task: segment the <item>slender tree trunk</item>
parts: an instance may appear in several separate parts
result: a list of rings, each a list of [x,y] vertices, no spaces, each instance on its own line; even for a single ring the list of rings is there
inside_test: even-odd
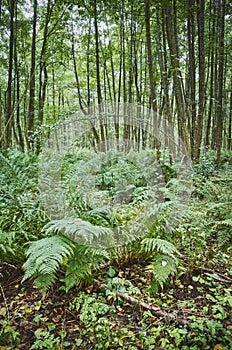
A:
[[[175,96],[178,118],[178,127],[179,135],[187,151],[190,149],[189,144],[189,137],[187,132],[186,121],[186,117],[185,100],[183,90],[183,86],[181,82],[181,78],[178,73],[180,70],[178,56],[178,49],[176,46],[176,42],[175,37],[173,31],[172,10],[170,6],[165,6],[166,23],[167,37],[170,54],[170,59],[172,68],[173,76],[173,87]]]
[[[198,49],[199,71],[199,93],[198,114],[196,132],[194,132],[195,136],[194,149],[194,153],[193,158],[196,163],[199,159],[200,153],[200,148],[202,139],[203,129],[203,119],[205,99],[205,61],[204,38],[204,19],[205,5],[204,0],[198,0]]]
[[[16,1],[12,0],[10,2],[10,33],[9,50],[8,71],[7,95],[6,106],[5,128],[5,147],[7,148],[11,146],[12,144],[12,133],[13,117],[13,113],[12,92],[12,85],[13,71],[14,49],[14,18],[15,6],[15,2]]]
[[[36,36],[37,14],[37,0],[34,0],[34,4],[33,5],[34,9],[33,20],[33,30],[32,34],[31,53],[31,58],[30,79],[30,83],[29,104],[28,115],[27,134],[27,144],[29,149],[33,149],[33,144],[32,135],[34,127],[35,119],[35,76],[36,54]]]
[[[89,60],[90,54],[90,42],[91,24],[91,17],[89,20],[89,28],[88,37],[87,50],[86,61],[86,65],[87,83],[87,101],[88,113],[90,109],[91,99],[90,82],[90,58]]]
[[[224,72],[224,45],[225,23],[225,6],[226,0],[221,0],[221,6],[220,27],[220,32],[219,53],[219,57],[218,78],[218,102],[216,112],[217,121],[216,123],[217,127],[216,138],[217,162],[218,165],[221,161],[222,137],[223,125],[224,118],[223,117],[223,86],[224,76],[223,78]]]
[[[196,116],[196,74],[195,51],[195,29],[194,6],[194,0],[188,0],[188,20],[187,25],[188,47],[189,54],[188,75],[188,85],[186,91],[187,94],[186,99],[190,112],[190,116],[191,120],[189,120],[190,140],[191,150],[191,154],[193,157],[194,149],[195,132]]]
[[[80,88],[79,78],[78,73],[76,61],[75,52],[74,34],[74,31],[72,34],[72,57],[73,61],[74,71],[76,82],[78,98],[79,103],[81,111],[85,114],[86,114],[86,112],[83,106],[81,93]]]
[[[169,121],[167,122],[172,123],[171,110],[169,95],[169,91],[168,74],[166,56],[165,58],[166,52],[166,48],[165,31],[163,31],[163,46],[162,44],[162,40],[160,24],[160,21],[159,10],[157,6],[156,11],[156,17],[157,37],[157,44],[159,63],[161,74],[161,82],[162,88],[164,92],[164,109],[165,113],[164,117]],[[163,22],[163,17],[162,20]]]
[[[157,112],[158,110],[157,103],[156,90],[156,86],[154,76],[153,55],[152,51],[151,34],[150,21],[151,17],[150,12],[150,0],[145,0],[145,14],[146,36],[147,51],[148,59],[148,69],[150,86],[151,100],[151,104],[153,113],[153,120],[154,146],[156,149],[157,154],[157,158],[158,162],[160,158],[160,150],[159,129],[159,120]]]
[[[24,150],[24,142],[21,124],[20,117],[20,81],[19,72],[18,61],[17,42],[17,11],[15,11],[16,23],[14,41],[14,55],[15,79],[14,77],[15,82],[14,84],[15,86],[14,91],[15,89],[15,94],[14,100],[16,104],[17,105],[13,108],[16,109],[16,123],[18,135],[17,134],[15,129],[15,135],[17,139],[17,144],[19,144],[23,152]]]
[[[97,0],[94,0],[94,20],[95,38],[95,47],[96,65],[96,76],[97,94],[97,99],[99,106],[101,106],[102,100],[101,86],[100,73],[100,66],[99,47],[99,37],[98,24],[97,5]]]
[[[157,108],[156,89],[154,77],[153,57],[152,50],[151,37],[150,18],[150,0],[145,0],[145,15],[146,35],[147,50],[148,60],[148,64],[149,80],[150,84],[151,100],[151,105],[155,113],[157,113]]]
[[[215,79],[214,72],[214,68],[215,62],[214,64],[215,54],[215,26],[216,22],[215,20],[216,14],[216,10],[215,6],[212,6],[212,2],[210,2],[210,10],[212,7],[213,11],[212,21],[212,25],[209,29],[210,49],[210,74],[209,72],[210,77],[210,81],[209,86],[210,84],[209,93],[209,100],[208,111],[206,127],[205,138],[205,146],[208,148],[210,145],[210,139],[212,122],[212,118],[214,93],[214,84]]]
[[[46,96],[47,80],[48,76],[47,73],[46,52],[48,36],[48,26],[50,21],[53,8],[55,4],[55,2],[53,5],[51,0],[47,0],[47,7],[46,11],[44,28],[43,35],[43,40],[42,47],[40,55],[39,64],[40,68],[39,77],[39,99],[38,104],[39,104],[38,108],[39,108],[38,112],[39,122],[40,126],[43,122],[44,118],[44,105]]]
[[[230,105],[229,120],[228,131],[227,148],[229,151],[232,150],[232,76],[231,74],[230,90]]]

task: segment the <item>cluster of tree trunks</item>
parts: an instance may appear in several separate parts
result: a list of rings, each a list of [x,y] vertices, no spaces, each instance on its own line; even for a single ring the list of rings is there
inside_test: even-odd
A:
[[[232,76],[229,70],[232,60],[229,43],[231,26],[228,17],[230,7],[229,0],[189,0],[184,3],[177,0],[159,1],[154,4],[149,0],[142,2],[137,0],[129,1],[124,0],[113,5],[109,2],[92,0],[79,2],[79,6],[47,0],[45,4],[41,4],[36,0],[31,0],[30,19],[27,19],[27,10],[18,0],[0,1],[1,48],[4,52],[2,70],[4,74],[0,86],[0,147],[6,148],[18,145],[24,150],[39,150],[41,140],[40,129],[45,124],[52,125],[61,119],[61,115],[80,108],[84,115],[88,115],[92,105],[97,104],[101,106],[104,100],[112,104],[128,103],[149,108],[153,111],[152,118],[155,136],[166,119],[169,125],[177,127],[179,135],[192,159],[197,162],[202,148],[216,150],[218,164],[221,160],[221,150],[225,148],[231,151],[232,115]],[[125,112],[125,121],[119,125],[117,113],[114,118],[115,134],[116,140],[122,127],[125,141],[135,136],[134,124],[128,121]],[[105,142],[107,137],[106,129],[100,123],[100,132],[93,131],[97,142]],[[69,76],[69,81],[60,81],[61,69]],[[160,142],[154,137],[154,146],[159,152]],[[139,132],[147,134],[142,128]],[[70,85],[73,91],[70,97]],[[24,23],[28,29],[24,31]]]

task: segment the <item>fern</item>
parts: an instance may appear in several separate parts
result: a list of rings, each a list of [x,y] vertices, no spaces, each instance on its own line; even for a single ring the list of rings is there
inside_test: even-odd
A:
[[[13,233],[9,233],[3,232],[0,228],[0,260],[4,260],[6,257],[11,255],[11,256],[15,254],[14,250],[12,248],[12,242],[14,238],[14,234]]]
[[[82,246],[80,245],[76,245],[72,256],[68,259],[67,263],[65,277],[61,280],[66,283],[64,288],[67,293],[70,288],[84,284],[90,283],[92,280],[92,271],[98,268],[100,263],[102,263],[110,258],[106,250],[98,248]]]
[[[209,209],[207,210],[207,214],[212,220],[208,225],[212,227],[212,231],[217,233],[217,241],[221,247],[226,247],[231,244],[232,238],[232,214],[231,209],[232,203],[232,199],[230,187],[225,188],[218,198],[218,202],[214,202],[209,205]]]
[[[170,275],[174,275],[177,271],[177,260],[172,257],[168,255],[162,254],[156,254],[152,262],[148,267],[147,270],[152,272],[156,283],[162,288],[163,288],[164,283],[169,279]]]
[[[24,263],[23,267],[25,274],[22,281],[24,281],[29,278],[34,277],[35,279],[35,285],[43,291],[44,291],[54,283],[56,275],[58,269],[63,263],[67,259],[73,254],[74,248],[74,243],[65,237],[61,235],[55,235],[55,236],[44,238],[38,241],[32,242],[27,252],[28,260]]]
[[[25,273],[23,280],[33,277],[35,280],[35,286],[39,288],[44,292],[54,283],[58,269],[62,267],[66,269],[65,276],[62,280],[65,284],[64,288],[66,292],[71,288],[79,285],[84,282],[87,283],[91,281],[92,277],[92,271],[98,267],[100,263],[109,258],[107,251],[101,248],[91,247],[78,244],[82,234],[89,237],[89,232],[96,235],[96,230],[100,230],[99,236],[102,229],[104,234],[105,232],[104,228],[100,228],[78,219],[65,219],[51,222],[50,225],[46,225],[46,234],[58,232],[59,234],[39,240],[35,242],[32,242],[27,252],[28,259],[23,266]],[[69,239],[60,233],[62,232],[74,240]]]
[[[152,263],[148,266],[148,270],[153,272],[155,283],[162,288],[163,288],[164,283],[168,280],[170,275],[174,275],[176,273],[178,264],[178,257],[180,254],[179,252],[173,244],[165,240],[160,239],[156,238],[144,238],[141,243],[142,249],[147,253],[153,253]]]
[[[176,248],[173,244],[165,240],[156,238],[144,238],[141,243],[142,247],[145,251],[145,252],[150,253],[155,252],[159,252],[163,254],[168,255],[174,259],[176,259],[176,255],[180,255],[179,251]]]
[[[99,246],[108,246],[112,244],[113,236],[113,232],[108,228],[103,227],[94,225],[87,221],[82,220],[78,218],[67,218],[59,220],[54,220],[49,223],[45,226],[46,231],[47,235],[53,232],[56,233],[60,233],[66,236],[70,239],[81,244]]]
[[[228,219],[216,221],[213,223],[212,228],[213,232],[217,232],[217,238],[218,242],[221,247],[226,247],[232,243],[232,219],[230,218],[228,218]],[[210,225],[211,227],[211,222]]]

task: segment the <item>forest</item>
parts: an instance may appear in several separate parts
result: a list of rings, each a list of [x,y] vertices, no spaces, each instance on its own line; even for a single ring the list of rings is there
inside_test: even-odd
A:
[[[39,349],[59,350],[90,349],[230,350],[232,346],[231,308],[232,304],[232,71],[232,6],[231,0],[23,0],[0,0],[0,350]]]

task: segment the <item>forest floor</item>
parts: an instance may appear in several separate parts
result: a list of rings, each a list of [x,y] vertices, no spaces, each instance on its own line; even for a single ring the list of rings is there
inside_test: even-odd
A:
[[[18,264],[9,259],[0,261],[0,350],[38,349],[59,350],[90,349],[165,350],[202,350],[232,350],[232,275],[231,252],[232,219],[231,214],[231,192],[232,168],[210,178],[197,176],[195,180],[195,189],[192,194],[190,207],[180,225],[168,235],[165,230],[163,238],[172,241],[180,252],[178,271],[172,275],[162,289],[157,287],[150,267],[151,263],[139,250],[120,252],[110,260],[108,264],[101,266],[98,271],[94,271],[92,283],[73,288],[66,293],[64,286],[64,271],[60,270],[55,283],[43,294],[34,286],[32,278],[22,282],[24,274],[22,264]],[[161,226],[157,226],[157,237],[161,234]],[[5,220],[11,212],[7,210]]]
[[[55,284],[44,296],[34,287],[32,282],[21,283],[23,272],[19,266],[2,263],[0,268],[1,284],[0,307],[0,320],[4,329],[5,341],[2,335],[0,350],[17,349],[113,349],[119,348],[126,349],[212,349],[216,350],[231,349],[232,342],[230,313],[232,304],[231,287],[232,280],[225,266],[217,267],[213,269],[197,268],[184,274],[178,279],[172,282],[161,292],[152,293],[151,288],[151,278],[144,264],[110,268],[110,274],[108,267],[101,273],[101,278],[106,284],[96,281],[91,285],[81,290],[72,289],[67,294],[60,289],[61,283]],[[122,277],[129,282],[128,292],[125,288],[112,290],[112,281]],[[127,298],[131,293],[134,298]],[[111,291],[107,290],[111,284]]]

